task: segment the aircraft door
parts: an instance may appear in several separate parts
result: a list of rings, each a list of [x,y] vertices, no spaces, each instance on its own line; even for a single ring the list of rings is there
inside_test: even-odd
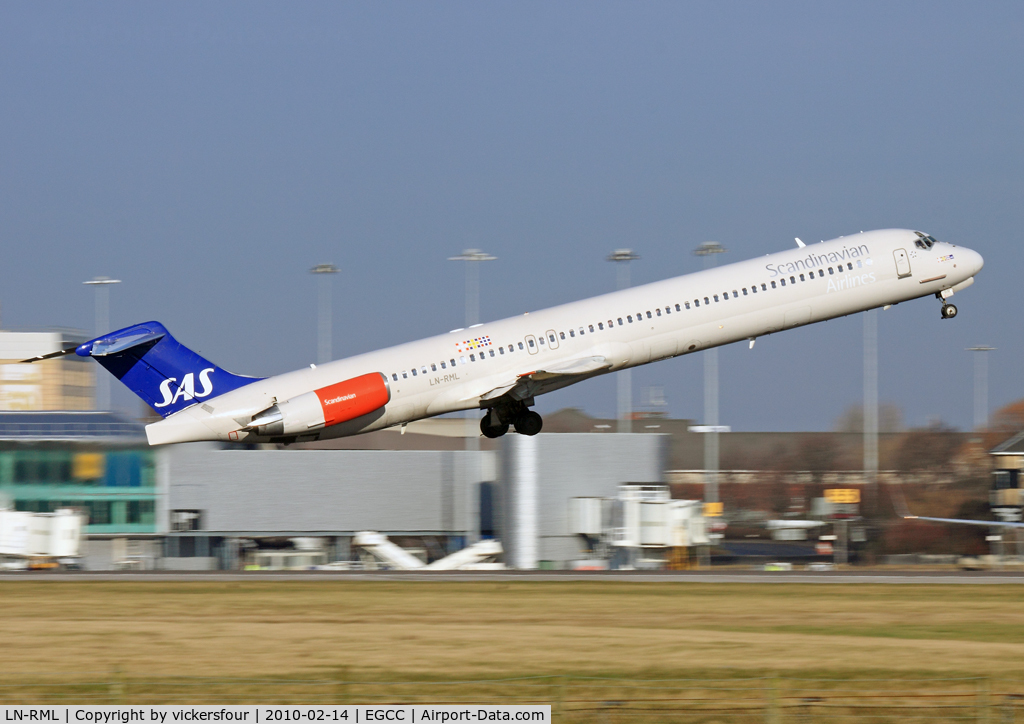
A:
[[[898,278],[904,278],[911,275],[911,269],[908,255],[905,249],[900,248],[893,251],[897,272]]]
[[[525,340],[528,352],[532,355],[537,354],[539,350],[538,345],[536,338],[532,335],[526,335]]]
[[[559,344],[558,337],[557,333],[553,330],[549,330],[545,333],[548,339],[549,346],[552,350],[558,348]]]

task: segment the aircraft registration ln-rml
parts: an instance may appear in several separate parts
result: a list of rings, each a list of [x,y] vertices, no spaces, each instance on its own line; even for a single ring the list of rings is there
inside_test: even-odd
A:
[[[542,417],[530,409],[537,396],[600,375],[743,340],[813,323],[934,294],[942,302],[942,319],[957,315],[948,297],[970,285],[984,263],[979,253],[912,230],[889,229],[861,233],[794,249],[546,309],[264,379],[230,374],[180,344],[157,321],[134,325],[39,359],[71,353],[93,357],[165,418],[146,426],[149,444],[207,441],[250,443],[312,441],[359,434],[459,410],[482,409],[481,433],[497,438],[513,427],[519,434],[534,435],[541,431]]]

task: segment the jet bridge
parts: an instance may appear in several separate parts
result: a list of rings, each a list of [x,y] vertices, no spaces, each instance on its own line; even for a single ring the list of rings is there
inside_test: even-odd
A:
[[[453,570],[490,570],[503,569],[505,564],[492,560],[503,553],[501,542],[493,539],[485,539],[429,564],[425,563],[401,547],[389,540],[387,536],[375,531],[364,531],[356,534],[353,539],[353,544],[362,548],[390,568],[396,570],[448,571]]]

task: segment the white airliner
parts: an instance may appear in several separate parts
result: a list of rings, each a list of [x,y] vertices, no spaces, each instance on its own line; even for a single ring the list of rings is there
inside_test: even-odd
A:
[[[957,311],[947,298],[970,285],[984,262],[978,253],[911,230],[892,229],[866,232],[808,246],[797,240],[798,248],[546,309],[264,379],[232,375],[179,344],[159,322],[141,323],[103,336],[64,352],[93,357],[165,418],[146,427],[149,444],[207,441],[256,443],[310,441],[360,434],[458,410],[482,409],[481,432],[489,438],[504,435],[512,425],[519,434],[534,435],[541,431],[542,418],[530,408],[537,396],[603,374],[738,341],[748,340],[800,326],[934,294],[942,303],[942,318],[953,318]]]

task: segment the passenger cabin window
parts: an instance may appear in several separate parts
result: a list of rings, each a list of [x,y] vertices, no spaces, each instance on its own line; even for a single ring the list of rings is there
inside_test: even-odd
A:
[[[694,303],[695,307],[699,307],[700,305],[700,301],[698,300],[694,300]]]
[[[559,332],[559,336],[561,340],[565,340],[565,333],[563,332]]]
[[[408,376],[407,371],[403,371],[401,374],[403,379],[408,379]]]
[[[745,297],[746,296],[748,295],[748,291],[747,288],[742,288],[742,293]]]
[[[456,362],[455,359],[451,359],[450,362],[451,367],[453,368],[456,366]]]
[[[528,343],[531,348],[535,346],[534,343],[533,339],[532,338],[528,340]],[[521,347],[521,342],[520,345]]]
[[[523,342],[519,342],[518,344],[518,348],[521,350],[524,349],[524,345]],[[531,345],[532,347],[532,343],[531,341]]]
[[[806,281],[804,273],[799,275],[800,281]]]
[[[591,325],[588,325],[588,328],[591,333],[595,332],[594,327],[591,323]],[[582,335],[582,331],[581,329],[581,333]]]
[[[733,290],[732,294],[733,298],[738,298],[739,295],[737,291],[735,290]]]
[[[570,330],[569,335],[570,333],[570,337],[575,337],[575,330]]]
[[[649,310],[648,312],[647,310],[646,315],[648,319],[653,319],[652,314]]]
[[[545,340],[543,336],[542,336],[538,338],[538,343],[542,345],[545,344]]]
[[[714,297],[713,296],[715,302],[720,302],[719,295],[715,294]]]
[[[791,284],[795,284],[796,282],[796,280],[794,276],[791,276],[790,278],[790,282]]]
[[[585,331],[583,327],[580,327],[579,329],[579,333],[582,337],[584,335]]]
[[[393,373],[392,375],[393,381],[398,381],[398,375],[397,373]]]
[[[771,286],[773,289],[777,288],[776,282],[775,281],[771,281]],[[784,281],[783,279],[783,283],[784,285]]]
[[[691,307],[689,302],[685,302],[685,307],[686,309],[690,309]]]
[[[414,367],[411,371],[411,372],[414,377],[417,376],[417,371]]]
[[[676,303],[675,307],[676,311],[681,311],[680,305]],[[687,303],[686,302],[686,306],[687,310],[689,308],[689,304]]]
[[[617,320],[619,326],[623,326],[623,322],[622,318],[618,318]]]
[[[493,349],[489,350],[488,349],[489,355],[491,358],[495,357],[495,354]]]
[[[459,360],[462,365],[468,364],[465,356],[460,356]]]
[[[556,341],[557,341],[555,336],[552,332],[552,334],[549,334],[549,341],[552,343],[556,343]]]
[[[761,286],[762,291],[767,291],[767,285],[764,283],[762,283]],[[774,282],[772,285],[774,289]]]
[[[708,297],[704,297],[704,299],[703,300],[705,305],[711,304],[710,303],[710,301]]]
[[[627,320],[630,324],[631,323],[633,322],[633,318],[632,315],[627,315]]]
[[[603,322],[599,322],[598,325],[598,329],[603,331],[604,329],[604,324]]]
[[[443,360],[440,364],[441,368],[442,369],[446,369],[446,364]]]
[[[430,367],[431,367],[431,371],[437,372],[437,365],[433,363],[432,363]]]
[[[847,263],[848,272],[853,270],[853,264],[851,263]]]
[[[662,317],[662,313],[660,308],[659,307],[656,311],[656,316],[660,317],[661,315]]]
[[[476,361],[475,354],[471,353],[469,356],[469,358],[471,362],[475,362]]]

